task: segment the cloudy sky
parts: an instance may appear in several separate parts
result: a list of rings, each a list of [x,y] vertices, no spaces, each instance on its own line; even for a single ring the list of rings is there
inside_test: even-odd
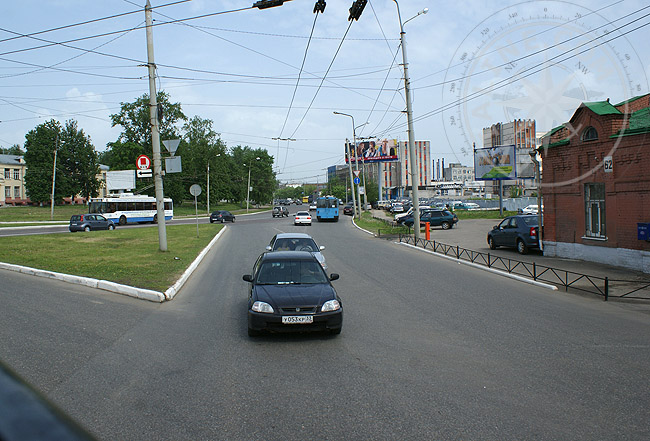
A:
[[[336,111],[353,115],[357,136],[407,140],[404,86],[398,10],[394,0],[369,0],[359,21],[347,21],[352,0],[327,0],[324,13],[313,14],[315,0],[291,0],[278,7],[261,10],[252,7],[252,0],[154,1],[154,46],[158,88],[169,93],[173,102],[180,103],[185,114],[213,120],[215,129],[230,148],[239,145],[267,149],[275,159],[275,169],[283,182],[323,182],[328,166],[342,163],[345,138],[352,138],[352,118],[332,113]],[[415,139],[431,141],[433,158],[472,166],[472,144],[482,147],[482,128],[515,119],[535,119],[540,133],[567,121],[580,102],[610,99],[613,104],[649,92],[650,56],[650,5],[640,1],[458,1],[400,0],[413,97]],[[131,102],[148,91],[143,0],[24,0],[2,3],[0,37],[0,146],[23,145],[27,132],[48,119],[76,120],[101,152],[121,131],[111,127],[109,115],[119,111],[121,102]],[[281,142],[272,138],[296,139]]]

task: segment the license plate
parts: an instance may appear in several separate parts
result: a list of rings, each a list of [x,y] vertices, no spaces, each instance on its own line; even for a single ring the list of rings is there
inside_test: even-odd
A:
[[[309,324],[313,323],[313,316],[283,316],[282,319],[282,323],[285,324]]]

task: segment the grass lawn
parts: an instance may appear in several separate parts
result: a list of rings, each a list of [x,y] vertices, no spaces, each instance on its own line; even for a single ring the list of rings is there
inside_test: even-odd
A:
[[[222,225],[200,224],[198,239],[196,225],[167,225],[168,252],[159,251],[158,228],[147,228],[117,229],[113,231],[96,231],[88,233],[72,233],[41,235],[4,237],[0,238],[0,246],[3,251],[0,259],[4,262],[57,272],[95,278],[158,291],[164,291],[173,285],[195,258],[221,229]]]

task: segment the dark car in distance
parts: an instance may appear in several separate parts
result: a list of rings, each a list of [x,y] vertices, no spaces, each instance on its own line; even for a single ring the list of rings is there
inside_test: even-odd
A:
[[[283,216],[287,217],[289,216],[289,212],[287,207],[278,205],[273,207],[272,214],[273,217],[283,217]]]
[[[210,223],[219,222],[223,223],[226,221],[235,222],[235,214],[234,216],[231,212],[224,210],[219,210],[211,213],[210,218]]]
[[[87,232],[97,230],[115,230],[115,224],[112,220],[106,219],[103,215],[90,213],[90,214],[73,215],[70,220],[69,227],[69,232],[74,232],[83,231]]]
[[[346,215],[354,215],[354,206],[350,204],[347,205],[343,207],[343,214]]]
[[[432,226],[439,226],[446,230],[452,228],[458,221],[458,217],[454,214],[447,210],[427,210],[420,213],[420,225],[423,226],[428,222]],[[414,222],[414,217],[411,215],[403,221],[403,224],[412,229]]]
[[[283,332],[322,331],[340,335],[343,317],[342,302],[330,282],[339,278],[338,274],[327,275],[317,260],[309,251],[275,251],[262,254],[255,263],[252,274],[243,275],[243,280],[250,283],[248,299],[248,335],[254,337],[264,331]]]
[[[487,241],[491,250],[501,246],[506,247],[516,248],[520,254],[526,254],[530,248],[539,248],[538,238],[539,230],[538,215],[516,215],[507,217],[497,225],[494,226],[492,230],[488,232]]]

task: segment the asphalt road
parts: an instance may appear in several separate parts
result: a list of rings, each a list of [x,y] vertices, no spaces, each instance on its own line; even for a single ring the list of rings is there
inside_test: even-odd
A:
[[[268,213],[237,219],[173,301],[157,305],[91,289],[0,271],[0,355],[7,363],[100,439],[113,440],[283,439],[649,439],[650,316],[595,299],[554,292],[460,265],[385,240],[378,240],[354,228],[347,217],[338,223],[316,223],[310,227],[293,227],[291,218],[273,219]],[[246,282],[241,281],[273,234],[281,231],[310,232],[324,249],[330,271],[342,275],[334,284],[343,299],[345,315],[342,335],[336,337],[317,335],[273,335],[251,340],[246,333]]]

